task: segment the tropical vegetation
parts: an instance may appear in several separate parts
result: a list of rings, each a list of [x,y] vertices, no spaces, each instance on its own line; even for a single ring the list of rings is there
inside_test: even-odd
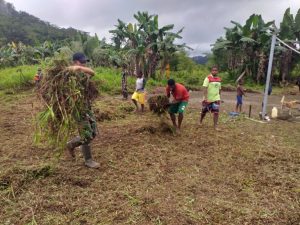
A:
[[[265,22],[261,15],[254,14],[249,17],[244,24],[232,21],[233,27],[225,28],[225,35],[217,39],[212,46],[212,52],[205,67],[198,65],[189,58],[187,52],[190,48],[184,44],[178,44],[182,38],[181,34],[183,29],[174,32],[174,24],[159,26],[159,17],[145,12],[137,12],[134,16],[135,22],[127,23],[119,19],[114,28],[110,32],[112,36],[111,41],[91,35],[85,32],[73,29],[61,29],[23,12],[17,12],[10,3],[0,0],[0,68],[15,67],[29,65],[44,65],[49,59],[58,54],[62,54],[69,59],[74,52],[84,52],[90,59],[94,67],[105,67],[107,71],[115,71],[109,74],[120,74],[121,69],[128,74],[132,75],[142,72],[148,78],[158,81],[163,79],[167,67],[171,69],[171,75],[180,81],[192,86],[198,85],[208,71],[208,65],[217,64],[224,73],[223,76],[225,81],[231,82],[242,74],[247,82],[264,83],[270,49],[271,35],[274,30],[274,21]],[[300,67],[300,57],[289,49],[277,42],[272,72],[272,82],[286,82],[299,75]],[[297,48],[300,38],[300,9],[295,17],[291,13],[289,7],[285,12],[278,31],[278,37],[292,47]],[[13,29],[9,29],[9,23],[13,24]],[[48,29],[48,34],[43,32]],[[31,24],[26,26],[22,23]],[[19,27],[22,35],[18,32]],[[17,33],[12,34],[14,29]]]
[[[281,21],[279,31],[275,31],[274,22],[275,21],[265,22],[261,15],[254,14],[250,16],[244,25],[234,21],[230,21],[234,26],[231,28],[225,28],[226,32],[224,37],[220,37],[214,44],[212,49],[215,59],[223,70],[229,71],[234,78],[243,73],[250,79],[259,83],[265,80],[265,76],[267,68],[271,41],[271,36],[273,32],[278,32],[277,36],[282,40],[295,49],[299,44],[300,36],[300,8],[295,18],[290,12],[290,7],[285,12],[282,22]],[[284,82],[291,79],[291,72],[300,62],[300,58],[297,54],[293,54],[291,50],[277,43],[275,51],[275,56],[273,66],[273,80],[281,81]]]

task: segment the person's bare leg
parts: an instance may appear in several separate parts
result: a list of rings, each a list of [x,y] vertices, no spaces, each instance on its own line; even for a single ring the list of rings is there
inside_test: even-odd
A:
[[[141,104],[141,111],[143,114],[144,110],[144,104]]]
[[[240,104],[239,107],[239,112],[242,113],[242,104]]]
[[[218,113],[214,113],[213,115],[214,129],[217,130],[218,130],[217,125],[218,127],[218,122],[219,114]]]
[[[238,112],[239,104],[237,103],[236,105],[235,112]]]
[[[203,119],[205,118],[206,112],[201,112],[199,123],[199,125],[202,125]]]
[[[132,99],[132,101],[134,104],[136,108],[136,112],[138,112],[138,105],[136,100],[134,99]]]
[[[177,128],[176,119],[176,117],[174,113],[170,113],[170,117],[172,121],[174,127]]]
[[[178,118],[178,129],[181,129],[181,125],[183,120],[184,115],[183,117],[183,113],[179,113]]]

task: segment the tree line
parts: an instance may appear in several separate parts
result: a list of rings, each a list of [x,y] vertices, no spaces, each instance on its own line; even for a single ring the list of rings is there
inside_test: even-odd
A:
[[[212,49],[215,60],[223,70],[229,71],[233,77],[236,77],[243,73],[255,82],[260,83],[264,81],[266,73],[271,42],[271,38],[274,21],[266,22],[263,20],[261,15],[252,14],[243,25],[234,21],[230,21],[234,26],[230,28],[225,28],[225,36],[218,39],[214,44]],[[278,43],[277,44],[275,50],[275,54],[272,72],[272,77],[273,81],[284,82],[291,80],[291,71],[296,67],[299,71],[300,59],[299,55],[295,54],[289,49]],[[299,46],[300,34],[300,8],[295,18],[291,13],[289,8],[285,11],[281,24],[280,22],[279,32],[277,36],[291,47],[296,48]]]
[[[127,23],[119,19],[113,29],[109,31],[112,36],[110,43],[104,38],[100,40],[96,34],[92,36],[87,33],[73,29],[61,36],[54,32],[50,38],[49,33],[44,33],[43,25],[57,29],[51,25],[23,12],[16,12],[12,4],[0,0],[0,16],[7,20],[0,20],[0,30],[7,26],[8,18],[16,17],[16,21],[24,20],[20,25],[26,27],[32,27],[32,33],[27,33],[24,37],[7,33],[0,33],[0,67],[5,67],[29,64],[37,64],[56,54],[63,54],[70,58],[74,52],[84,52],[91,60],[94,66],[115,67],[121,68],[129,74],[136,74],[142,71],[145,76],[155,78],[158,74],[163,75],[168,64],[174,70],[184,69],[191,70],[195,67],[187,55],[186,51],[191,49],[185,44],[178,44],[183,30],[174,31],[174,24],[159,27],[158,15],[152,15],[147,12],[138,12],[133,15],[135,23]],[[209,61],[219,65],[221,71],[228,71],[231,78],[236,79],[240,74],[244,74],[248,80],[260,83],[264,81],[268,63],[268,59],[273,21],[265,22],[261,15],[253,14],[246,21],[244,25],[237,22],[231,21],[234,26],[230,28],[225,28],[225,35],[216,40],[212,47],[212,54]],[[276,46],[272,74],[273,81],[284,81],[292,79],[291,70],[300,71],[300,57],[278,43]],[[300,39],[300,9],[295,17],[290,12],[289,7],[285,12],[279,28],[278,37],[295,49]],[[7,28],[11,32],[18,29],[19,22],[14,22]]]
[[[136,74],[142,71],[145,76],[154,78],[158,67],[163,74],[167,65],[175,62],[174,58],[176,58],[175,53],[180,52],[183,54],[184,50],[190,48],[183,44],[176,44],[174,40],[183,38],[180,35],[183,29],[176,32],[173,31],[174,25],[172,24],[160,27],[158,23],[158,15],[151,15],[146,12],[137,12],[134,16],[136,23],[126,23],[120,20],[118,22],[114,29],[109,32],[112,34],[112,42],[108,43],[105,38],[100,41],[96,33],[93,37],[83,32],[77,32],[72,39],[70,38],[64,40],[46,41],[40,44],[33,46],[19,42],[11,42],[0,47],[0,67],[15,66],[25,64],[34,64],[39,63],[49,57],[53,57],[57,53],[65,54],[68,58],[75,52],[83,52],[91,59],[94,66],[119,67],[123,68],[128,74]]]

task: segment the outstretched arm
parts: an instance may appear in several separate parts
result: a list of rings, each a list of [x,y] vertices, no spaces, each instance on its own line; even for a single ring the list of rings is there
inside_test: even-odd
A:
[[[82,72],[88,74],[92,76],[94,76],[95,72],[91,69],[87,67],[77,65],[73,65],[75,66],[71,66],[67,68],[74,71],[75,72],[79,72],[77,71]]]

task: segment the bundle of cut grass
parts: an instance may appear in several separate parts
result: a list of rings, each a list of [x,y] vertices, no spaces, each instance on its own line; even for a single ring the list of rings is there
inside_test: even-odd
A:
[[[167,96],[163,95],[157,95],[149,98],[148,101],[150,111],[151,111],[156,114],[159,115],[166,113],[169,106],[169,100]]]
[[[69,66],[67,61],[63,59],[54,59],[45,73],[41,86],[38,91],[39,96],[44,106],[44,110],[38,114],[37,119],[35,141],[39,142],[41,138],[46,139],[51,145],[60,149],[63,149],[70,135],[76,127],[77,123],[83,115],[89,110],[91,103],[98,95],[98,90],[92,81],[84,74],[80,72],[75,72],[67,67]]]

